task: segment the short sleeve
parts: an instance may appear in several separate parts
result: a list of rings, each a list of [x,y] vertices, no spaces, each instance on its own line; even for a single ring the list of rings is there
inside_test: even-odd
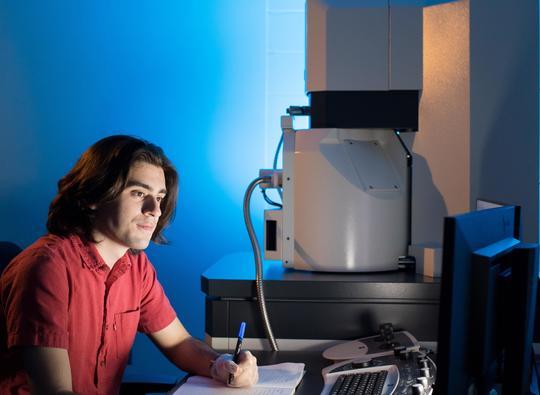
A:
[[[5,314],[7,335],[7,344],[8,348],[16,346],[37,346],[63,348],[68,349],[68,332],[67,327],[68,319],[69,289],[66,268],[64,263],[50,255],[38,253],[19,256],[18,261],[10,265],[2,275],[2,302]]]
[[[160,283],[159,283],[155,269],[145,256],[145,271],[143,277],[143,287],[142,298],[140,308],[141,314],[138,329],[139,331],[147,334],[156,332],[166,327],[176,318],[176,314],[169,301]]]

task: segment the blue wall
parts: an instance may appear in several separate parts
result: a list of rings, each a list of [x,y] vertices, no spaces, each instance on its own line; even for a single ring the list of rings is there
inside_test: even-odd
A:
[[[56,183],[71,167],[83,151],[95,141],[109,134],[125,133],[143,137],[162,146],[181,174],[181,189],[176,219],[167,232],[171,246],[150,246],[148,253],[171,300],[187,329],[197,337],[204,336],[204,307],[199,278],[201,272],[223,255],[251,248],[243,225],[241,204],[244,189],[273,152],[264,152],[265,36],[265,2],[248,0],[134,2],[130,1],[51,1],[0,1],[0,219],[0,239],[13,241],[24,247],[44,233],[48,206],[56,191]],[[160,372],[173,372],[144,339],[138,338],[133,356],[134,365]],[[263,205],[255,198],[254,210],[259,230]]]

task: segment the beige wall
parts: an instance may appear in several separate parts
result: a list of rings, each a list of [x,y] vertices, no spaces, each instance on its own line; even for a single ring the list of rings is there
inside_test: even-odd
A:
[[[419,132],[411,138],[415,161],[413,195],[413,243],[442,240],[443,216],[474,209],[477,198],[522,205],[523,234],[525,241],[538,241],[539,212],[538,207],[539,156],[538,121],[539,97],[538,74],[538,2],[531,0],[461,0],[424,8],[424,63],[423,90],[421,99]]]
[[[415,156],[413,186],[413,243],[442,240],[443,217],[469,210],[470,191],[469,184],[470,132],[469,114],[470,102],[469,88],[470,82],[469,49],[469,1],[459,1],[425,8],[423,24],[424,35],[423,52],[423,88],[420,105],[419,131],[414,137],[412,146]]]

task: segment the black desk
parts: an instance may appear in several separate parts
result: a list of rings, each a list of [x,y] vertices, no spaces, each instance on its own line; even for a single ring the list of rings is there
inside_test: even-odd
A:
[[[369,336],[377,332],[380,323],[392,322],[395,328],[410,331],[418,340],[427,342],[436,341],[440,286],[439,279],[421,276],[411,272],[400,271],[381,273],[360,274],[354,273],[324,273],[306,272],[283,268],[280,261],[268,261],[263,263],[267,307],[274,334],[279,339],[343,340]],[[201,277],[201,287],[206,296],[206,314],[205,331],[210,340],[229,338],[235,339],[240,321],[247,321],[246,338],[265,338],[256,299],[254,262],[252,253],[248,252],[226,256],[203,273]]]

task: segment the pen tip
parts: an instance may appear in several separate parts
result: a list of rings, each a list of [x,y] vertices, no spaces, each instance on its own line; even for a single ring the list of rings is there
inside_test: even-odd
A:
[[[245,331],[246,323],[244,322],[242,322],[240,326],[239,331],[238,337],[242,339],[243,339]]]

